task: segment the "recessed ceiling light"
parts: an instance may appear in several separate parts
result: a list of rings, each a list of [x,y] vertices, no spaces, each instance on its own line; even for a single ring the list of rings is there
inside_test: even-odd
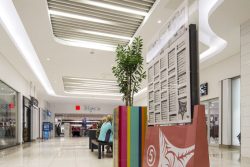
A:
[[[4,90],[4,88],[1,88],[1,90]]]
[[[52,60],[50,58],[46,58],[47,62],[48,61]]]
[[[114,25],[114,23],[110,21],[100,19],[96,18],[94,18],[86,16],[79,15],[70,13],[64,12],[53,10],[49,10],[49,13],[53,15],[61,16],[70,18],[74,18],[75,19],[88,21],[93,22],[105,24]]]
[[[127,13],[139,15],[144,16],[148,15],[147,14],[147,12],[145,12],[138,10],[133,9],[125,7],[118,6],[105,3],[95,1],[85,0],[73,0],[75,1],[83,3],[90,5],[99,7],[108,9],[113,10],[114,10]]]
[[[159,24],[163,22],[160,20],[158,20],[157,23],[159,23]]]

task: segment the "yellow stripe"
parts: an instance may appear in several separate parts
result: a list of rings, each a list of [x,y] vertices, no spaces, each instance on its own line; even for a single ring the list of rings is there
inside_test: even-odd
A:
[[[130,167],[130,147],[131,143],[130,138],[130,130],[131,132],[130,125],[130,113],[131,115],[130,111],[131,113],[131,108],[129,107],[127,107],[127,167]]]

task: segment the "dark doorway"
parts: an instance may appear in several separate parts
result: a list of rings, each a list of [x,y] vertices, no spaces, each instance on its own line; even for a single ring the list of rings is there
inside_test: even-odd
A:
[[[30,142],[31,140],[31,102],[28,98],[24,97],[23,100],[23,105],[24,103],[23,108],[23,142]]]

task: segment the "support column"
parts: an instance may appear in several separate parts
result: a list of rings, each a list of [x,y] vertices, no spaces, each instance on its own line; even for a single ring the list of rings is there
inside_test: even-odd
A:
[[[232,121],[231,99],[231,79],[226,79],[222,81],[222,123],[222,145],[229,146],[233,145],[232,144]]]
[[[250,135],[249,131],[250,127],[250,20],[248,20],[248,21],[241,25],[241,87],[241,137],[241,153],[242,157],[246,157],[250,158]]]
[[[23,97],[21,93],[18,93],[18,105],[17,120],[17,140],[20,145],[23,141]]]

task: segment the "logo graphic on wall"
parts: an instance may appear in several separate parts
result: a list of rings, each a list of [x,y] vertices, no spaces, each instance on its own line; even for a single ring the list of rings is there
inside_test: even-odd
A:
[[[156,151],[154,146],[152,145],[151,144],[148,148],[147,153],[147,162],[148,166],[152,167],[155,163],[156,157]]]
[[[159,166],[157,167],[186,167],[186,166],[191,158],[193,157],[194,153],[195,145],[185,148],[179,148],[170,143],[170,142],[162,132],[160,129],[159,133],[160,151],[160,157]]]

